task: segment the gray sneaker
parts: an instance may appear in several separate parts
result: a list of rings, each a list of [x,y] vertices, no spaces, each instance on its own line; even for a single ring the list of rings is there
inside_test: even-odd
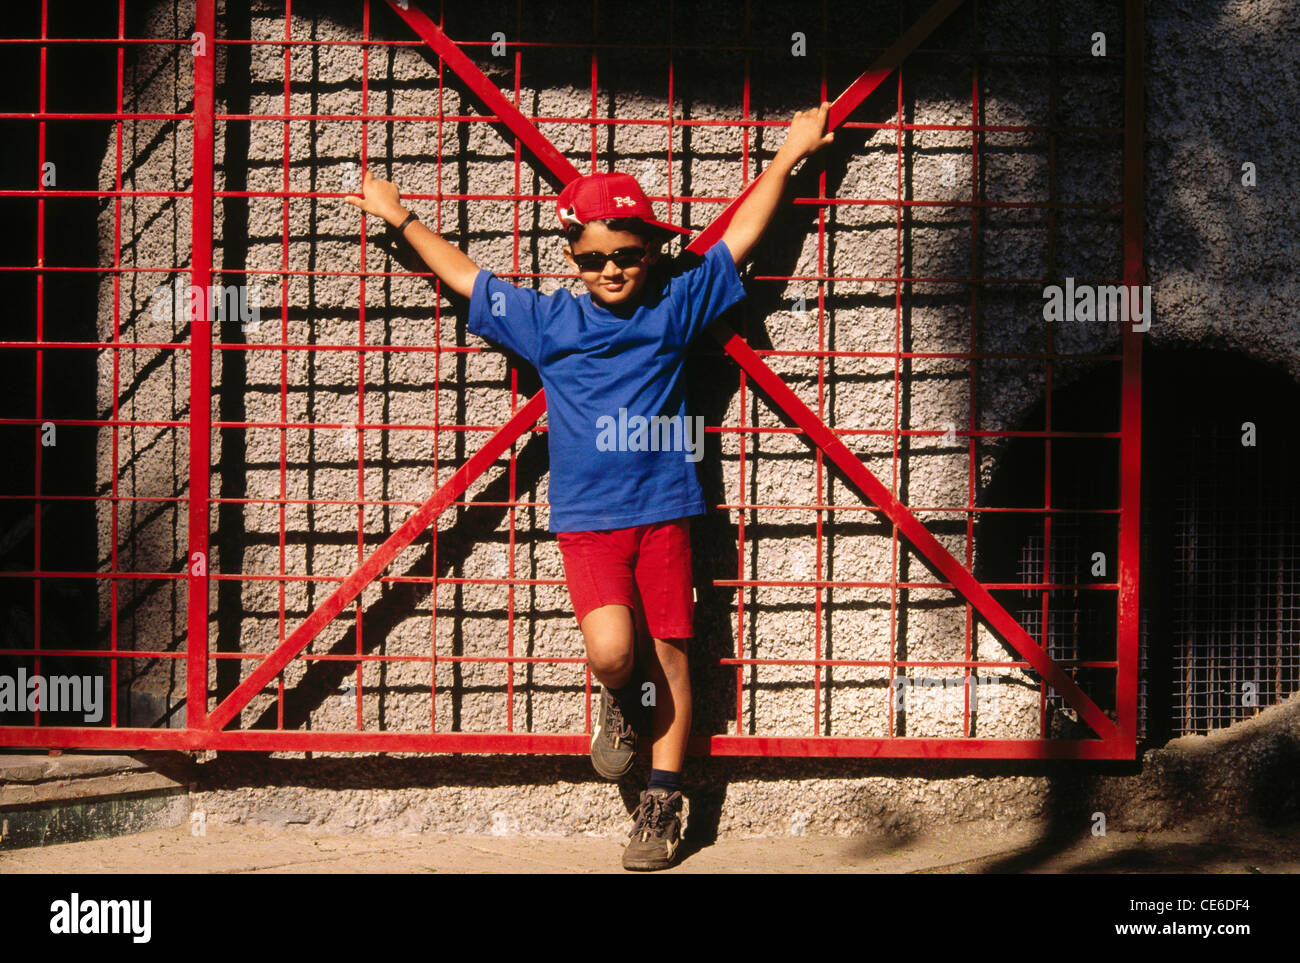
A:
[[[683,797],[680,791],[669,791],[657,788],[642,791],[640,804],[635,814],[636,821],[622,859],[623,868],[630,870],[657,870],[669,868],[673,864],[682,836],[681,812]]]
[[[626,716],[618,701],[606,687],[602,684],[600,702],[594,722],[590,751],[592,762],[596,772],[605,779],[617,781],[630,771],[636,754],[637,733],[632,723]]]

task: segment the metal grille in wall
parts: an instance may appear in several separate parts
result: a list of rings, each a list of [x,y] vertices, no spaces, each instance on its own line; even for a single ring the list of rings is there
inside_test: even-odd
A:
[[[1300,495],[1294,483],[1300,460],[1291,438],[1290,413],[1296,410],[1298,392],[1290,376],[1262,362],[1238,358],[1223,352],[1198,352],[1154,369],[1163,398],[1148,413],[1148,424],[1164,423],[1146,460],[1153,466],[1144,524],[1147,580],[1151,590],[1145,608],[1143,685],[1150,708],[1145,733],[1152,738],[1211,732],[1255,715],[1300,691],[1300,552]],[[1217,388],[1211,395],[1196,387],[1212,384]]]
[[[1201,471],[1188,477],[1175,495],[1175,546],[1173,594],[1173,724],[1177,733],[1205,733],[1251,716],[1297,691],[1300,672],[1300,584],[1300,527],[1294,486],[1280,487],[1257,475],[1225,474],[1210,468],[1224,463],[1241,448],[1240,431],[1228,433],[1216,431],[1189,440],[1188,465],[1201,465]]]
[[[1172,737],[1210,732],[1254,716],[1300,691],[1300,553],[1300,493],[1293,483],[1300,465],[1284,414],[1296,409],[1300,394],[1288,375],[1224,351],[1148,352],[1144,414],[1143,598],[1141,614],[1138,737],[1158,744]],[[1036,583],[1045,570],[1052,582],[1078,586],[1094,578],[1100,535],[1080,512],[1052,532],[1050,560],[1045,560],[1043,535],[996,522],[981,533],[990,579],[995,570],[1010,569],[1015,550],[1015,578],[1024,583]],[[1106,637],[1107,614],[1095,597],[1067,587],[1051,592],[1045,643],[1054,658],[1077,665]],[[1059,501],[1081,507],[1109,480],[1114,466],[1093,463],[1063,477]],[[1102,380],[1056,397],[1056,412],[1105,411],[1111,387]],[[1021,450],[1005,458],[999,470],[1020,493],[1006,496],[1015,501],[1034,488],[1037,453]],[[1044,608],[1033,590],[1025,589],[1016,617],[1037,637]],[[1053,696],[1047,704],[1053,720],[1069,723],[1069,708]]]

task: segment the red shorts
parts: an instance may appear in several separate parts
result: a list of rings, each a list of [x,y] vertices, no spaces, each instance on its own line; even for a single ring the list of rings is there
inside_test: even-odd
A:
[[[635,614],[643,611],[647,627],[654,638],[692,638],[694,601],[689,518],[684,518],[611,530],[555,533],[563,556],[567,583],[578,623],[594,608],[614,603],[626,604]]]

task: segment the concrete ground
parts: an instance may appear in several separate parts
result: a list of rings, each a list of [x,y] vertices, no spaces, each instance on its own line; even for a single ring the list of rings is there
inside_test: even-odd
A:
[[[314,834],[304,828],[232,823],[206,826],[203,835],[193,835],[189,825],[158,829],[116,838],[30,848],[0,853],[0,874],[35,873],[621,873],[619,839],[590,837],[548,838],[428,835],[416,837]],[[1189,832],[1122,833],[1052,843],[1038,838],[1033,831],[984,833],[971,827],[898,840],[807,836],[720,840],[694,850],[684,843],[686,858],[669,872],[684,873],[1269,873],[1300,873],[1300,827],[1284,833],[1255,832],[1211,835]]]

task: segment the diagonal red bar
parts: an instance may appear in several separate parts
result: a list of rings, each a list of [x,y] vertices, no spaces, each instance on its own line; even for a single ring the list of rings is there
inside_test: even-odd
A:
[[[710,325],[710,332],[769,396],[777,408],[787,414],[830,459],[898,527],[900,531],[986,619],[1077,712],[1107,742],[1117,737],[1116,726],[974,577],[874,475],[823,421],[772,371],[743,339],[724,323]]]
[[[828,130],[834,130],[910,53],[960,6],[964,0],[941,0],[935,3],[884,52],[871,68],[861,75],[834,101],[828,114]]]
[[[888,490],[838,438],[725,322],[715,322],[709,329],[727,351],[832,460],[898,526],[900,531],[1064,698],[1105,741],[1116,738],[1115,725],[978,582]],[[543,413],[545,391],[539,391],[485,446],[493,455],[482,463],[472,459],[371,556],[346,582],[263,662],[212,714],[213,727],[223,726],[373,578],[456,496],[443,493],[472,466],[478,466],[464,481],[456,495]],[[388,0],[394,11],[440,54],[493,113],[560,179],[566,182],[581,175],[442,32],[426,15]],[[939,0],[865,72],[833,102],[828,118],[828,131],[843,121],[924,38],[961,4],[962,0]],[[763,173],[687,246],[690,251],[705,251],[721,236],[742,201],[767,172]],[[531,412],[531,420],[522,423],[524,412]]]
[[[435,23],[421,10],[400,5],[392,0],[388,0],[390,6],[447,64],[460,78],[487,106],[489,113],[500,116],[515,135],[563,184],[582,176],[581,172],[522,114]]]
[[[887,49],[869,69],[862,74],[831,103],[827,119],[827,131],[833,131],[847,118],[922,41],[962,4],[965,0],[938,0],[892,45]],[[746,187],[729,206],[687,246],[688,250],[704,253],[722,236],[739,206],[766,174],[766,169]]]
[[[438,515],[501,455],[517,438],[540,418],[545,409],[543,393],[539,392],[523,406],[425,503],[373,553],[215,709],[208,718],[209,728],[221,729],[265,685],[377,576],[388,566],[393,559],[436,519]]]

